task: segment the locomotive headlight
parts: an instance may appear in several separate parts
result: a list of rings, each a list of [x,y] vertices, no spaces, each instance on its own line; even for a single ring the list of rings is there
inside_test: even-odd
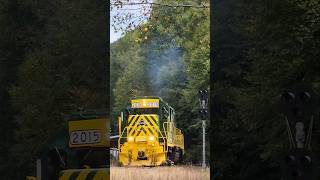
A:
[[[149,139],[150,141],[154,141],[155,137],[154,139],[154,136],[150,136]]]
[[[130,136],[129,138],[128,136],[128,142],[133,142],[134,138]]]

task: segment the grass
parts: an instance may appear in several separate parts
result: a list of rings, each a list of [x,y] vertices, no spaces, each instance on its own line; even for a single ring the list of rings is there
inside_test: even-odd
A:
[[[210,172],[209,168],[203,169],[201,167],[195,166],[172,166],[170,167],[111,167],[110,170],[110,180],[209,180],[210,178]]]

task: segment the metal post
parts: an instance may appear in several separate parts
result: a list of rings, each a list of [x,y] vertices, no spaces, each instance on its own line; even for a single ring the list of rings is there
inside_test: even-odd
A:
[[[205,152],[205,134],[206,136],[205,130],[205,126],[206,126],[205,122],[207,118],[208,108],[208,90],[199,90],[198,92],[200,107],[200,113],[202,121],[202,141],[203,148],[202,155],[202,167],[204,168],[206,167]]]
[[[203,155],[202,167],[205,168],[206,167],[205,152],[205,126],[206,128],[205,120],[202,120],[202,124],[203,136],[203,148],[202,157]]]
[[[36,162],[36,178],[37,180],[41,180],[42,178],[42,166],[41,159],[37,159]]]

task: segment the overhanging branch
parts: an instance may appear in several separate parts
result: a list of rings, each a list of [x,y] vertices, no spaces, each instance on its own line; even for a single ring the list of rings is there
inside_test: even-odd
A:
[[[204,5],[197,5],[183,4],[179,4],[175,5],[167,4],[158,3],[148,2],[134,2],[130,3],[112,3],[110,4],[114,6],[118,6],[135,5],[149,5],[162,6],[174,8],[182,8],[180,7],[185,8],[183,7],[190,8],[210,8],[210,6]]]

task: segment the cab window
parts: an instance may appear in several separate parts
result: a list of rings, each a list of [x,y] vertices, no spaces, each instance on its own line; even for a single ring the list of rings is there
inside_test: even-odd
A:
[[[136,114],[140,115],[145,114],[158,114],[159,110],[158,108],[134,108],[136,109],[132,109],[131,114],[132,115],[136,115]]]

